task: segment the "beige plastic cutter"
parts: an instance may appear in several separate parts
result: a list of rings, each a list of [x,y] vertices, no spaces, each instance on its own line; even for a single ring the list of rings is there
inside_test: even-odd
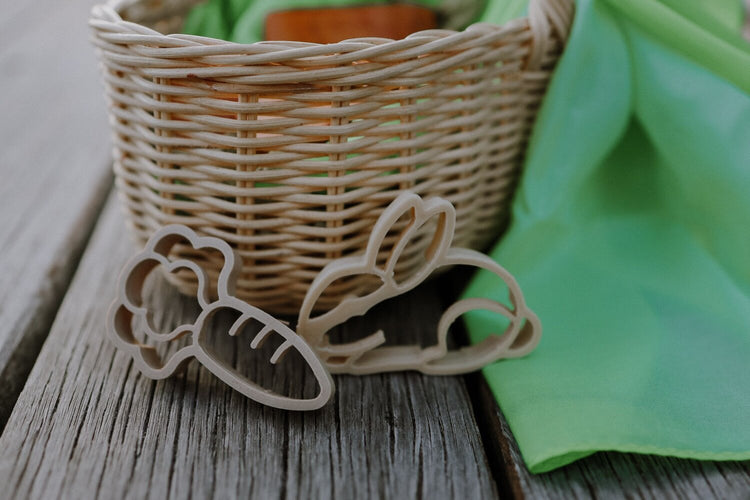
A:
[[[158,230],[149,240],[144,250],[129,261],[119,279],[118,296],[108,313],[108,332],[114,343],[132,357],[137,368],[146,376],[153,379],[167,378],[194,358],[224,382],[249,398],[268,406],[290,410],[314,410],[326,404],[333,394],[334,386],[330,374],[307,343],[287,326],[267,313],[233,296],[237,273],[241,268],[241,260],[223,240],[211,237],[201,237],[184,225],[170,225]],[[228,364],[204,348],[203,341],[210,318],[221,309],[229,309],[240,313],[238,318],[227,333],[236,336],[250,320],[256,320],[265,326],[255,336],[248,347],[254,349],[273,334],[280,335],[284,340],[269,360],[274,365],[291,349],[295,349],[300,353],[315,375],[320,391],[313,399],[297,399],[275,393],[256,384],[251,380],[237,372]],[[183,268],[191,269],[198,278],[198,301],[202,310],[195,323],[178,326],[169,333],[155,332],[150,325],[149,312],[143,304],[142,291],[147,276],[160,265],[170,272]],[[185,259],[170,261],[168,257],[173,245],[187,240],[195,249],[209,248],[220,251],[224,258],[224,265],[219,275],[217,287],[218,299],[212,302],[209,297],[206,271],[195,262]],[[133,330],[134,318],[143,330],[143,334],[156,341],[165,342],[189,335],[191,342],[178,350],[166,360],[162,360],[154,348],[138,341]]]
[[[445,375],[474,371],[496,360],[526,355],[536,347],[541,335],[541,324],[537,316],[527,307],[519,285],[509,272],[486,255],[470,249],[450,247],[454,233],[456,216],[454,206],[448,201],[439,197],[426,200],[408,191],[399,195],[383,212],[374,226],[364,254],[335,260],[324,267],[308,289],[298,319],[297,332],[307,340],[332,373],[364,374],[406,370],[416,370],[426,374]],[[356,342],[331,344],[327,334],[331,329],[353,317],[362,315],[378,303],[407,292],[421,283],[439,267],[454,265],[467,265],[493,272],[507,284],[512,307],[485,298],[469,298],[457,301],[443,313],[437,327],[435,344],[425,348],[418,346],[382,346],[387,339],[382,329]],[[510,322],[503,333],[491,335],[479,343],[456,350],[447,350],[447,336],[450,325],[462,314],[476,309],[485,309],[505,316]],[[370,274],[378,277],[383,282],[376,290],[363,296],[347,296],[334,308],[312,318],[315,303],[329,286],[337,280],[357,274]],[[421,227],[433,218],[438,219],[435,235],[425,254],[425,265],[400,283],[394,279],[394,268],[402,252]],[[378,265],[378,253],[390,229],[406,213],[411,219],[397,241],[384,264]]]

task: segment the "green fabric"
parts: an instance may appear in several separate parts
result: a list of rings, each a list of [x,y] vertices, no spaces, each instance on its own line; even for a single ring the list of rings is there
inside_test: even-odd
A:
[[[210,0],[191,9],[182,31],[190,34],[194,34],[224,39],[240,43],[252,43],[263,39],[265,16],[272,11],[301,8],[344,6],[386,4],[389,0]]]
[[[521,17],[527,12],[528,0],[490,0],[487,4],[482,16],[482,20],[486,22],[491,22],[497,24],[503,24],[513,19]]]
[[[539,348],[526,358],[497,362],[483,371],[508,421],[531,472],[550,470],[602,449],[716,460],[750,459],[750,46],[738,37],[742,11],[738,1],[664,0],[579,0],[569,44],[549,88],[530,143],[524,174],[514,201],[512,226],[491,255],[514,273],[545,328]],[[475,341],[504,325],[489,313],[475,312],[466,316],[471,338]],[[505,290],[488,275],[479,273],[464,295],[504,298]]]
[[[223,39],[241,43],[251,43],[263,40],[265,17],[273,11],[306,8],[337,7],[363,5],[379,5],[393,3],[393,0],[210,0],[192,8],[183,26],[184,33]],[[485,0],[409,0],[408,3],[429,7],[440,14],[446,27],[455,28],[461,27],[483,10]],[[522,3],[521,0],[514,0],[515,3]]]

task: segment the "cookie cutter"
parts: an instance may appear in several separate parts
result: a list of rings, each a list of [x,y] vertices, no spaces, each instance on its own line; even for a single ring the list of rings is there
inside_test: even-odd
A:
[[[455,207],[448,201],[439,197],[426,200],[409,191],[399,195],[383,212],[374,226],[364,254],[337,259],[325,266],[310,286],[302,304],[297,325],[297,333],[305,338],[332,373],[365,374],[394,371],[413,370],[432,375],[449,375],[471,372],[499,359],[524,356],[535,348],[541,337],[541,321],[527,306],[519,285],[509,272],[486,255],[466,248],[451,248],[456,222]],[[465,265],[490,271],[502,279],[508,288],[511,307],[486,298],[468,298],[457,301],[445,310],[438,323],[435,344],[424,348],[417,345],[383,346],[387,339],[382,329],[355,342],[331,343],[327,333],[334,327],[356,316],[361,316],[378,303],[410,291],[422,282],[439,267]],[[448,350],[447,337],[450,325],[465,312],[482,309],[505,316],[510,322],[502,335],[492,334],[479,343],[454,350]],[[314,306],[327,287],[337,280],[359,274],[369,274],[380,278],[382,285],[364,296],[347,296],[332,309],[313,317]],[[395,280],[394,270],[400,256],[420,227],[436,217],[437,225],[432,241],[425,253],[424,265],[401,282]],[[378,265],[378,254],[387,235],[397,221],[405,215],[409,215],[410,221],[401,233],[383,265]]]
[[[222,381],[247,397],[268,406],[290,410],[315,410],[326,404],[333,395],[334,385],[331,376],[309,345],[286,325],[269,314],[233,296],[237,275],[241,267],[241,257],[235,254],[225,241],[212,237],[201,237],[185,225],[170,225],[157,230],[148,241],[145,248],[127,263],[119,278],[117,298],[109,309],[107,324],[109,336],[118,348],[128,353],[141,373],[152,379],[161,379],[171,376],[194,358]],[[256,349],[274,333],[285,339],[268,360],[275,365],[292,348],[300,354],[314,374],[320,389],[316,396],[308,399],[294,398],[270,391],[237,372],[228,364],[204,348],[205,331],[210,319],[219,311],[228,309],[240,314],[227,333],[235,337],[252,319],[264,325],[250,343],[250,349]],[[146,277],[160,265],[169,272],[184,268],[194,271],[198,281],[197,299],[202,309],[194,324],[179,325],[168,333],[156,332],[151,326],[149,310],[143,305],[142,292]],[[224,264],[218,278],[217,289],[218,300],[210,301],[207,274],[201,266],[188,259],[168,260],[169,252],[175,244],[187,241],[196,249],[216,249],[224,256]],[[161,358],[154,347],[138,342],[133,327],[134,320],[139,320],[144,335],[156,341],[167,342],[190,335],[190,342],[176,351],[166,360]]]

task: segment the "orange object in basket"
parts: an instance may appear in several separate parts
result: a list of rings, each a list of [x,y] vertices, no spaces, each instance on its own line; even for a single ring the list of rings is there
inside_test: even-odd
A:
[[[363,37],[381,37],[395,39],[401,39],[414,32],[438,27],[436,13],[426,7],[402,4],[324,8],[316,9],[297,9],[272,12],[266,18],[264,39],[269,40],[284,40],[323,43],[335,43],[345,39]]]

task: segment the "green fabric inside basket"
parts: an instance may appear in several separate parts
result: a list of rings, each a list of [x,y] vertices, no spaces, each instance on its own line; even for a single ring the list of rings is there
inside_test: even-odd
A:
[[[568,46],[549,88],[530,143],[523,177],[513,204],[512,226],[490,255],[514,273],[545,328],[539,348],[525,358],[501,361],[485,368],[484,373],[508,421],[531,472],[551,470],[602,449],[716,460],[750,459],[750,135],[750,45],[740,38],[743,7],[739,1],[661,0],[580,0]],[[476,312],[466,315],[471,338],[476,341],[505,325],[487,313]],[[479,273],[464,295],[503,298],[506,291],[491,276]]]
[[[392,0],[208,0],[207,2],[196,5],[190,12],[182,28],[185,33],[223,39],[241,43],[252,43],[263,39],[265,18],[268,14],[275,11],[308,8],[338,7],[362,5],[382,5],[393,3]],[[463,19],[471,19],[479,15],[484,6],[484,0],[409,0],[407,3],[425,6],[437,12],[448,27],[459,28],[468,23]]]

